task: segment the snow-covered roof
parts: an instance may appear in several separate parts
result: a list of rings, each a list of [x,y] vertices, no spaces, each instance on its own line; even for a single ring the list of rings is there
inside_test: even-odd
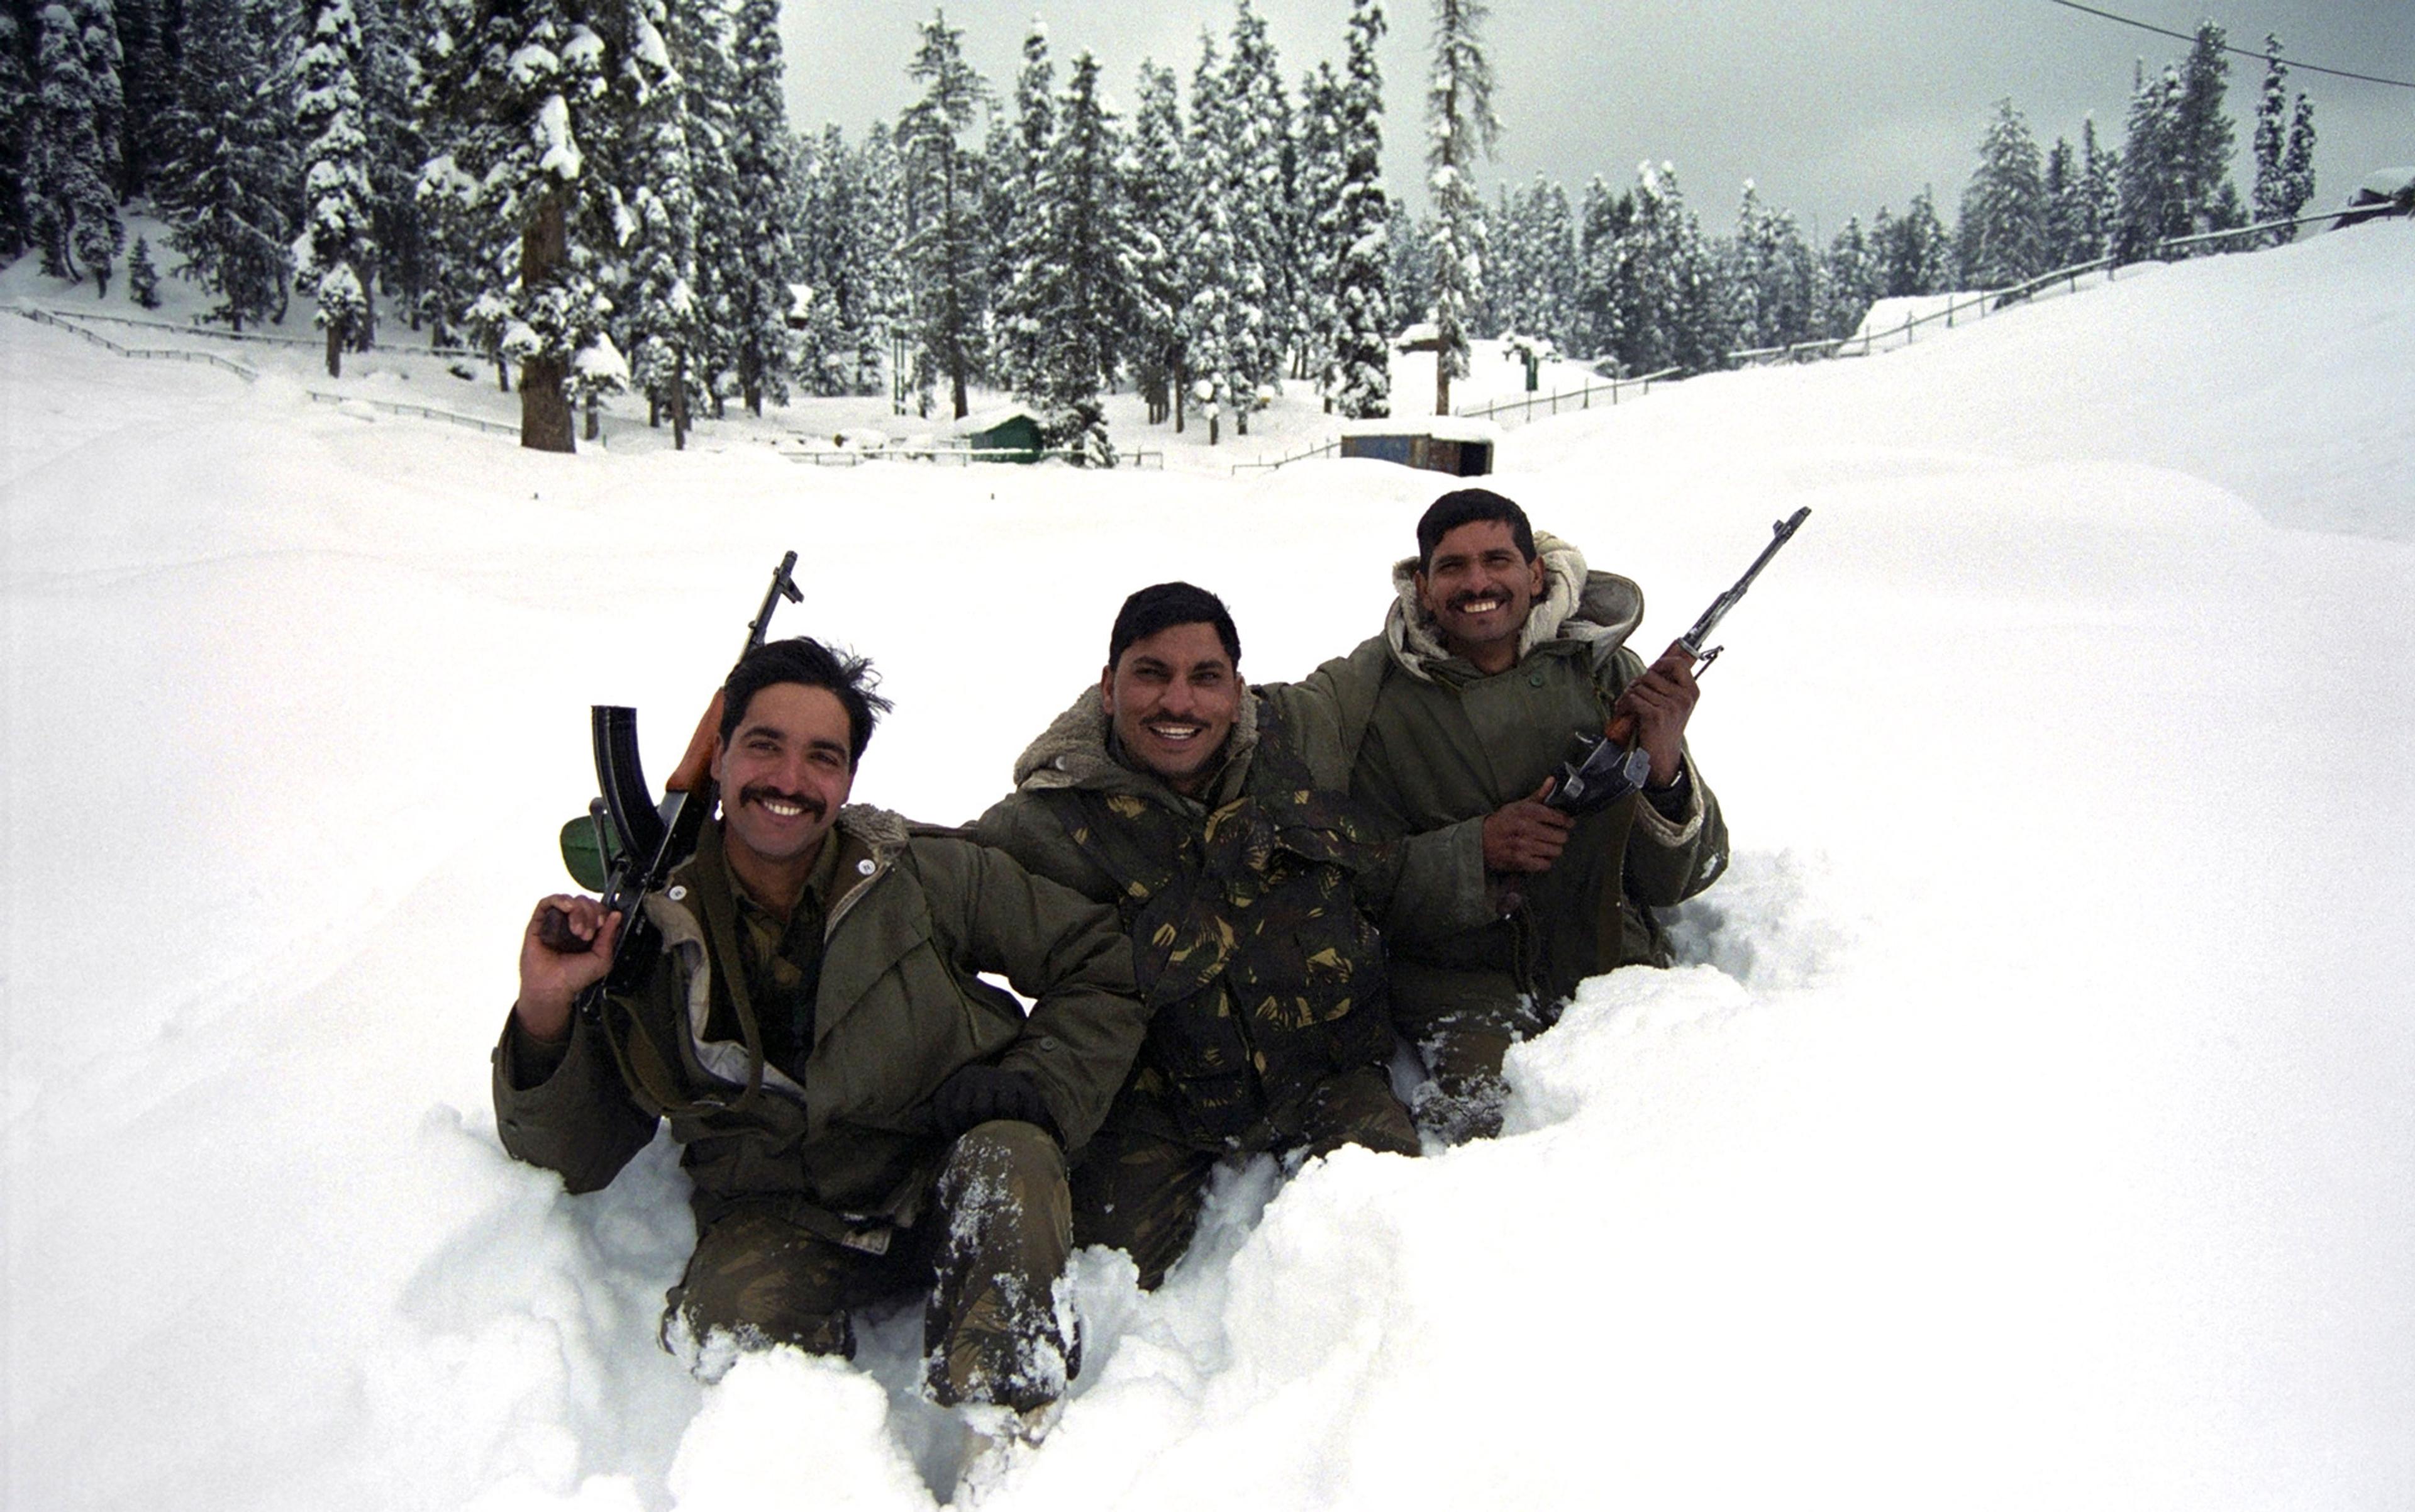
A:
[[[1488,420],[1452,415],[1409,415],[1377,419],[1344,421],[1340,428],[1342,436],[1410,436],[1422,435],[1451,442],[1497,442],[1504,434],[1502,427]]]
[[[968,437],[987,431],[1018,418],[1028,418],[1036,424],[1042,423],[1042,417],[1029,407],[1016,405],[1008,405],[972,412],[963,419],[952,424],[945,433],[952,437]]]
[[[2388,200],[2415,185],[2415,165],[2376,170],[2359,182],[2356,195],[2351,197],[2351,204],[2360,200]]]

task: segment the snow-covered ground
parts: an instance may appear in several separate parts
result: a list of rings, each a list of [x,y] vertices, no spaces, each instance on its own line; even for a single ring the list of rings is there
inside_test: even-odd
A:
[[[1235,1175],[1200,1251],[1154,1296],[1103,1253],[1080,1262],[1089,1365],[1055,1435],[971,1500],[997,1509],[1353,1507],[2398,1509],[2415,1494],[2415,228],[2401,221],[2154,271],[1864,361],[1717,376],[1509,433],[1500,487],[1650,593],[1646,646],[1673,637],[1798,504],[1814,516],[1730,622],[1692,735],[1738,841],[1734,871],[1681,916],[1688,966],[1592,982],[1561,1025],[1518,1054],[1510,1135],[1419,1161],[1347,1152],[1281,1185],[1264,1163]],[[553,832],[587,798],[586,705],[637,704],[656,769],[668,768],[785,546],[800,549],[805,601],[776,625],[847,639],[878,659],[899,707],[869,750],[857,795],[940,821],[969,817],[1004,788],[1013,753],[1098,667],[1112,609],[1130,588],[1178,574],[1229,597],[1256,678],[1293,676],[1374,630],[1413,518],[1443,481],[1377,462],[1317,461],[1269,472],[800,467],[727,427],[683,457],[631,427],[572,459],[451,428],[309,402],[308,348],[261,380],[125,358],[0,311],[0,612],[6,615],[6,1505],[122,1509],[928,1507],[946,1494],[944,1423],[909,1396],[913,1318],[878,1320],[860,1366],[767,1355],[699,1388],[651,1340],[690,1237],[672,1152],[658,1145],[604,1195],[575,1200],[497,1148],[485,1082],[529,902],[560,884]]]

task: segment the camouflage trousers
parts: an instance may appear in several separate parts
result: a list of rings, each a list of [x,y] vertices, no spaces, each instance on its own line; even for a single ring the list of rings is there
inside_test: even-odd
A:
[[[1229,1145],[1205,1150],[1161,1132],[1162,1123],[1122,1102],[1087,1149],[1071,1180],[1075,1242],[1124,1250],[1135,1260],[1143,1289],[1155,1289],[1189,1247],[1198,1225],[1208,1181],[1220,1160],[1269,1151],[1318,1157],[1350,1145],[1414,1157],[1420,1147],[1416,1129],[1381,1068],[1361,1066],[1323,1080],[1298,1106],[1260,1121],[1250,1132]]]
[[[1415,1048],[1431,1078],[1417,1093],[1413,1106],[1418,1126],[1445,1145],[1499,1135],[1508,1089],[1502,1070],[1508,1047],[1546,1029],[1555,1016],[1538,1008],[1532,996],[1521,991],[1508,972],[1439,967],[1394,959],[1391,986],[1394,1022],[1402,1038]]]
[[[1056,1302],[1055,1288],[1072,1243],[1064,1155],[1051,1135],[1028,1123],[994,1120],[960,1137],[936,1181],[933,1203],[913,1228],[888,1232],[888,1248],[878,1253],[828,1238],[782,1215],[778,1203],[741,1204],[703,1228],[682,1281],[668,1293],[663,1331],[667,1345],[682,1332],[699,1342],[726,1333],[742,1349],[788,1344],[817,1354],[854,1355],[853,1309],[924,1289],[925,1376],[932,1398],[945,1406],[972,1401],[1028,1410],[1058,1399],[1078,1369],[1078,1339]]]

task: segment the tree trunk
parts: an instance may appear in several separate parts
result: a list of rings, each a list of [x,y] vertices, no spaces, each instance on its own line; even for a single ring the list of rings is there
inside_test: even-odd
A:
[[[531,356],[520,365],[521,443],[524,448],[573,454],[576,449],[574,419],[566,390],[568,363],[559,355]],[[559,192],[543,195],[523,232],[520,271],[521,289],[530,294],[549,285],[567,262],[566,212]]]
[[[330,378],[341,378],[341,358],[343,344],[341,332],[337,322],[330,322],[326,328],[325,353],[325,364]]]
[[[1449,403],[1450,377],[1446,353],[1438,349],[1436,354],[1437,370],[1435,415],[1447,416],[1450,413]]]
[[[585,417],[584,439],[592,442],[600,440],[600,420],[598,400],[594,394],[591,393],[585,398]]]
[[[675,362],[670,397],[670,407],[675,450],[683,450],[689,428],[690,420],[685,376],[685,359],[682,353]]]
[[[1187,376],[1180,362],[1177,361],[1171,367],[1174,427],[1176,434],[1181,434],[1185,429]]]

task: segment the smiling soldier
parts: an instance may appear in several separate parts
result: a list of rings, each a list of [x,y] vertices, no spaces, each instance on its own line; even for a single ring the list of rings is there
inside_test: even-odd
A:
[[[1417,1099],[1419,1124],[1447,1141],[1498,1133],[1506,1091],[1500,1070],[1508,1045],[1545,1027],[1582,979],[1630,964],[1668,965],[1669,951],[1657,909],[1701,892],[1726,867],[1728,839],[1716,800],[1696,771],[1683,734],[1697,697],[1690,655],[1676,644],[1647,668],[1625,642],[1642,617],[1642,591],[1628,578],[1589,570],[1576,547],[1533,531],[1522,508],[1499,493],[1471,487],[1443,495],[1418,523],[1418,556],[1398,563],[1384,633],[1317,670],[1298,687],[1325,697],[1355,749],[1350,789],[1394,830],[1444,848],[1444,871],[1462,890],[1490,891],[1499,905],[1482,926],[1453,933],[1394,933],[1390,956],[1394,1019],[1433,1076]],[[1620,713],[1632,713],[1651,768],[1644,789],[1576,818],[1546,805],[1552,773],[1578,736],[1598,735]]]
[[[636,990],[608,996],[598,1016],[574,1013],[574,998],[607,974],[621,921],[589,897],[558,896],[542,902],[521,946],[519,994],[495,1055],[494,1093],[502,1144],[515,1156],[560,1172],[574,1193],[605,1187],[668,1118],[692,1182],[698,1244],[665,1314],[663,1340],[710,1379],[741,1349],[784,1343],[819,1354],[853,1354],[850,1311],[885,1295],[926,1287],[927,1388],[938,1402],[967,1405],[984,1434],[1029,1436],[1076,1368],[1078,1350],[1054,1292],[1072,1243],[1065,1161],[1100,1123],[1144,1032],[1127,943],[1115,916],[992,850],[916,830],[887,811],[845,804],[878,709],[865,662],[797,638],[751,651],[728,678],[712,769],[724,812],[644,908],[663,944]],[[558,909],[585,949],[559,952],[545,944],[545,914]],[[1009,995],[977,977],[998,972],[1036,1003],[1028,1017]]]
[[[1418,1137],[1385,1070],[1392,1049],[1381,940],[1368,909],[1405,918],[1425,902],[1403,878],[1404,849],[1387,844],[1348,801],[1337,738],[1311,700],[1301,720],[1287,689],[1241,682],[1238,630],[1217,596],[1187,583],[1165,583],[1132,594],[1115,621],[1102,676],[1016,762],[1017,789],[982,816],[975,832],[1035,871],[1121,909],[1151,1020],[1134,1072],[1072,1177],[1076,1240],[1127,1250],[1147,1287],[1156,1286],[1193,1236],[1208,1179],[1219,1160],[1272,1150],[1305,1159],[1350,1145],[1416,1155]]]

